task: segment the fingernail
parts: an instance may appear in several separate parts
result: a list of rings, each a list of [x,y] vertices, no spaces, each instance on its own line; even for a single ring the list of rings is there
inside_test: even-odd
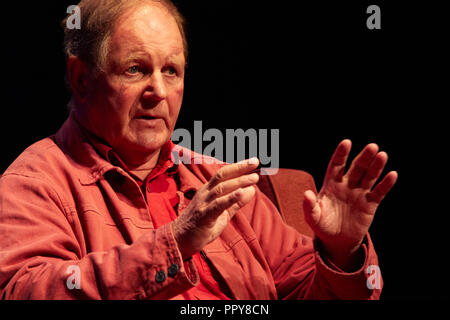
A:
[[[248,161],[249,164],[257,164],[259,161],[257,157],[252,157],[254,158],[250,158]]]

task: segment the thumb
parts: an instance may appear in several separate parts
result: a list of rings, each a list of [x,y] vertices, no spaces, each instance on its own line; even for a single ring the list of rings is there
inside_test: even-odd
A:
[[[304,193],[303,207],[305,216],[305,218],[308,223],[312,227],[318,224],[320,220],[321,215],[321,211],[316,194],[313,191],[309,190]]]

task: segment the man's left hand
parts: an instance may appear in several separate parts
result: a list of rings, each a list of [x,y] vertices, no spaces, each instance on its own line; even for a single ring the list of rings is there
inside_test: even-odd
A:
[[[345,168],[352,144],[350,140],[344,140],[338,146],[330,161],[322,187],[318,195],[311,191],[306,191],[303,204],[306,220],[322,244],[326,255],[339,267],[345,270],[354,268],[359,249],[368,231],[380,202],[392,188],[397,180],[398,174],[394,171],[390,172],[376,185],[376,181],[380,178],[388,159],[386,152],[380,152],[376,144],[368,144],[353,161],[345,174]]]

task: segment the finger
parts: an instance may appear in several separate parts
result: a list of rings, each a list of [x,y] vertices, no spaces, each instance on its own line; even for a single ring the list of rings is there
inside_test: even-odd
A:
[[[253,158],[225,166],[218,170],[214,176],[210,180],[208,183],[208,189],[210,190],[218,184],[223,181],[241,176],[254,170],[259,166],[259,160],[256,158]]]
[[[320,220],[321,214],[320,206],[319,205],[317,199],[317,197],[313,191],[309,190],[304,193],[303,207],[306,221],[308,222],[310,226],[313,226],[318,224]]]
[[[376,155],[376,156],[372,162],[367,170],[365,175],[362,180],[360,184],[361,188],[369,190],[373,187],[376,181],[378,180],[382,173],[388,160],[388,156],[386,152],[381,152]]]
[[[241,200],[234,204],[228,209],[227,210],[229,214],[231,220],[231,218],[233,218],[236,213],[248,203],[249,203],[255,194],[256,193],[255,189],[251,186],[243,189],[243,194],[241,198]]]
[[[207,222],[214,222],[225,210],[229,210],[229,211],[230,215],[235,215],[229,209],[234,205],[236,205],[240,208],[250,201],[254,194],[255,190],[252,186],[245,188],[241,188],[229,194],[222,197],[216,199],[207,206],[204,217]]]
[[[227,180],[218,184],[209,191],[206,197],[206,201],[208,202],[212,201],[217,198],[223,196],[232,192],[240,188],[245,188],[252,185],[256,184],[259,180],[259,176],[256,172],[251,174],[245,175],[232,179]]]
[[[367,200],[370,202],[380,203],[395,184],[398,178],[398,173],[394,171],[391,171],[393,172],[388,173],[381,182],[377,185],[375,187],[372,192],[368,193],[367,196]]]
[[[349,186],[352,188],[358,187],[362,178],[365,174],[372,161],[378,152],[380,147],[373,143],[366,146],[361,152],[352,162],[348,171],[346,175],[348,180]]]
[[[345,168],[346,164],[351,148],[352,144],[350,140],[346,139],[341,142],[337,147],[332,157],[328,166],[325,180],[332,179],[337,181],[341,181]]]

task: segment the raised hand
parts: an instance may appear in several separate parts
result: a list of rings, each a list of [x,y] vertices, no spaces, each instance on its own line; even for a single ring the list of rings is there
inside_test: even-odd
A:
[[[259,181],[259,177],[257,173],[250,173],[258,167],[259,162],[256,158],[238,163],[229,165],[222,168],[212,177],[210,181],[200,188],[186,209],[172,224],[174,236],[177,241],[180,251],[184,259],[188,258],[193,254],[203,249],[203,247],[218,237],[223,231],[237,211],[248,203],[253,197],[255,193],[254,185]]]
[[[393,171],[387,174],[380,182],[376,184],[384,169],[389,156],[384,152],[380,152],[376,144],[368,144],[353,161],[345,174],[345,168],[351,148],[351,140],[344,140],[338,146],[330,161],[322,188],[317,196],[311,191],[305,192],[304,208],[306,220],[322,243],[329,257],[339,266],[350,266],[374,218],[375,213],[382,200],[394,185],[398,177],[397,172]]]

